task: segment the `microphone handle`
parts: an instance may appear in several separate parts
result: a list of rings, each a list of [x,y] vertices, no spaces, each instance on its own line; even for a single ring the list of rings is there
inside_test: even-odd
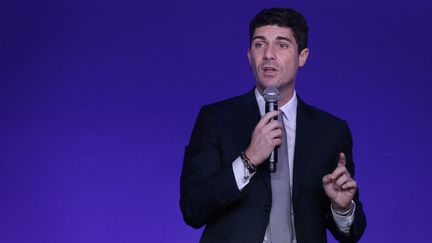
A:
[[[276,171],[277,157],[278,157],[277,152],[277,148],[274,148],[269,158],[269,168],[270,172],[274,172]],[[276,110],[278,110],[278,107],[277,102],[266,102],[265,105],[265,112],[267,113]],[[277,120],[277,116],[272,119]]]

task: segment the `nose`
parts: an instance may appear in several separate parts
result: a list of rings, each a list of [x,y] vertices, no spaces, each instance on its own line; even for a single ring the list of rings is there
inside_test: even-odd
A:
[[[275,51],[273,46],[272,45],[268,45],[265,50],[264,55],[264,59],[267,60],[274,60],[275,58]]]

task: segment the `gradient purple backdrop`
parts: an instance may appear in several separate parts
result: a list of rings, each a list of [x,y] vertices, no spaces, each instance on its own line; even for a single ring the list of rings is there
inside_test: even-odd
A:
[[[303,12],[310,25],[310,54],[308,62],[298,76],[297,91],[305,101],[348,120],[354,137],[356,174],[369,224],[362,242],[425,242],[430,240],[432,198],[429,175],[432,168],[430,156],[432,89],[432,33],[431,22],[432,2],[416,0],[395,2],[390,0],[353,2],[349,1],[171,1],[31,1],[1,0],[0,5],[0,242],[10,243],[141,242],[197,242],[201,231],[192,229],[183,223],[178,204],[180,175],[183,152],[200,106],[246,92],[255,84],[246,57],[248,42],[248,22],[262,7],[291,6]]]

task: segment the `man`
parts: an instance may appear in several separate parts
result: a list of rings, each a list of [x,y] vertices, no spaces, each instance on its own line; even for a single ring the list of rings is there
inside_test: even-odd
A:
[[[248,51],[248,58],[256,80],[256,88],[246,94],[203,107],[200,111],[188,145],[185,150],[184,163],[181,178],[181,189],[180,206],[186,223],[196,228],[206,225],[200,242],[240,242],[251,243],[274,242],[326,242],[326,229],[329,229],[336,239],[343,242],[354,242],[359,240],[366,226],[366,220],[358,194],[357,183],[353,178],[354,168],[352,157],[352,137],[346,122],[306,104],[298,97],[294,89],[298,68],[305,65],[309,52],[307,47],[308,29],[304,16],[294,10],[285,8],[264,9],[257,14],[250,24],[250,47]],[[279,111],[264,113],[263,91],[269,87],[276,87],[280,90]],[[268,159],[275,147],[279,149],[279,153],[276,172],[270,172]]]

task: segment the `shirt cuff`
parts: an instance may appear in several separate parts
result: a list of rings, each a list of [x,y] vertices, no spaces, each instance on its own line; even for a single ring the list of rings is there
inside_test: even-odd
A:
[[[341,215],[335,212],[335,211],[331,205],[331,209],[334,221],[335,221],[336,225],[340,231],[346,234],[349,234],[350,228],[354,220],[354,214],[356,209],[356,205],[354,201],[352,201],[353,205],[353,209],[351,211],[348,215]]]
[[[239,156],[232,164],[233,171],[234,173],[235,179],[237,186],[240,191],[250,182],[250,180],[255,173],[249,173],[249,171],[245,166],[243,162]]]

